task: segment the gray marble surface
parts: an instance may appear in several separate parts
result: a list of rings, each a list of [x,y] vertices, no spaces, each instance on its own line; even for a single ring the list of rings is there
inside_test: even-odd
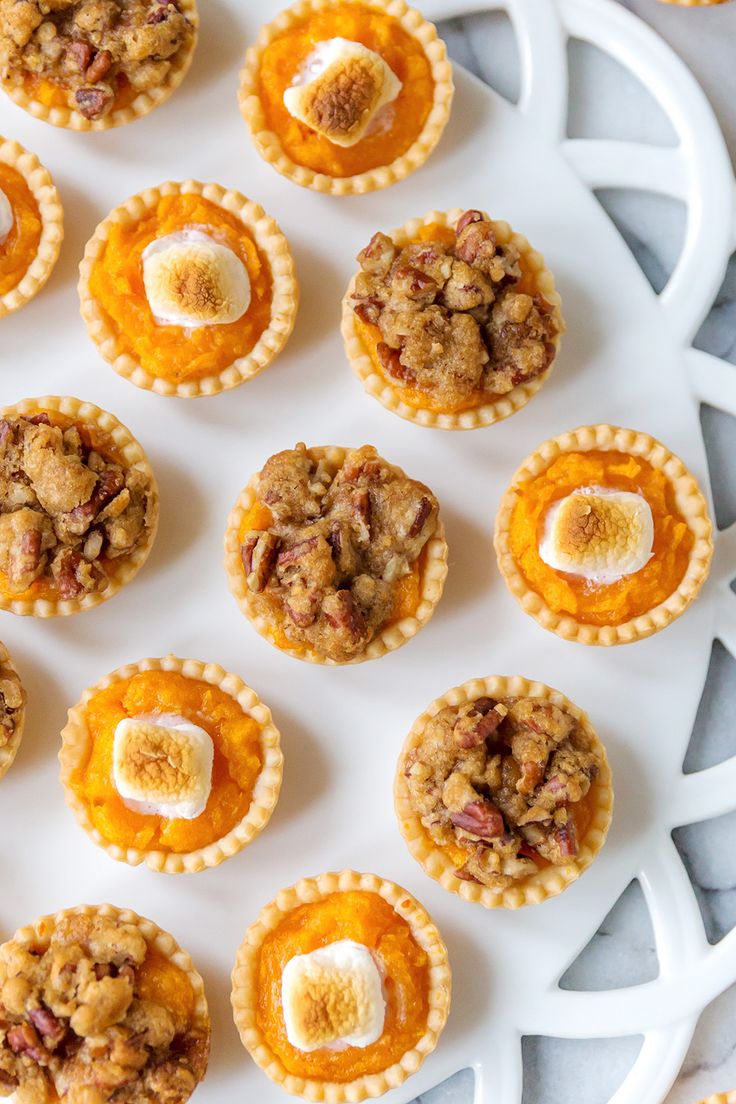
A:
[[[569,51],[573,94],[568,126],[570,137],[602,136],[667,144],[672,141],[672,129],[656,104],[633,78],[597,50],[574,43]],[[571,1041],[548,1038],[524,1039],[524,1104],[605,1104],[624,1078],[639,1051],[640,1038]],[[653,25],[683,57],[699,79],[716,109],[736,164],[736,1],[711,10],[685,10],[650,0],[625,0],[625,5]],[[605,989],[647,981],[657,975],[657,956],[647,909],[638,883],[632,883],[561,982],[569,989]],[[711,944],[719,940],[736,925],[736,813],[709,822],[677,829],[676,843],[693,882]],[[675,262],[684,229],[684,213],[678,204],[647,195],[610,192],[599,196],[656,290],[662,288]],[[713,1003],[703,1014],[679,1079],[663,1104],[692,1104],[713,1092],[736,1089],[736,986]],[[514,38],[506,17],[493,13],[449,21],[440,27],[453,57],[513,101],[519,88]],[[736,753],[736,662],[716,641],[708,679],[685,765],[687,772],[702,769]],[[711,470],[717,524],[721,529],[736,519],[736,420],[705,406],[701,414]],[[697,337],[697,346],[736,364],[736,256],[732,261],[717,302]],[[470,1104],[473,1098],[473,1074],[466,1070],[421,1098],[416,1104]]]

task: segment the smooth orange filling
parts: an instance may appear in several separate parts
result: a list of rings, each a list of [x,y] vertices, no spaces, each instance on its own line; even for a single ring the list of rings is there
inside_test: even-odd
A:
[[[47,107],[70,107],[69,94],[70,88],[61,80],[52,80],[34,73],[26,72],[23,77],[23,88],[27,95],[37,100]],[[121,110],[130,106],[139,94],[130,83],[123,73],[119,73],[116,79],[115,95],[111,111]]]
[[[154,1002],[164,1007],[174,1015],[178,1031],[183,1031],[192,1023],[195,999],[191,983],[186,973],[168,958],[156,951],[149,949],[144,961],[137,970],[137,994],[139,999]]]
[[[394,17],[363,4],[342,3],[309,13],[282,32],[263,50],[258,77],[259,93],[268,128],[276,133],[286,154],[295,163],[335,178],[347,177],[390,164],[409,149],[422,131],[433,104],[434,86],[430,64],[421,43],[404,29]],[[351,147],[345,148],[335,145],[291,116],[283,103],[284,92],[292,83],[307,57],[318,44],[336,37],[360,43],[381,56],[403,84],[398,96],[385,110],[391,128],[380,127]]]
[[[131,356],[150,375],[175,383],[197,380],[218,374],[238,359],[250,353],[270,323],[273,289],[269,263],[240,219],[223,208],[198,195],[188,194],[162,197],[139,221],[113,224],[100,256],[93,265],[89,287],[108,323],[116,332],[121,350]],[[251,283],[251,302],[245,314],[236,322],[187,330],[180,326],[156,324],[147,299],[143,281],[142,253],[153,240],[189,227],[201,229],[234,251],[246,268]]]
[[[186,677],[177,672],[145,671],[115,682],[109,687],[96,693],[85,706],[85,716],[89,737],[88,753],[70,780],[71,789],[87,808],[91,821],[107,842],[129,848],[187,853],[206,846],[224,837],[244,818],[250,807],[256,782],[262,768],[259,724],[244,712],[238,703],[221,689],[206,682]],[[172,713],[182,715],[208,732],[215,746],[211,793],[205,811],[194,820],[173,819],[141,814],[128,809],[116,790],[113,778],[113,745],[115,728],[122,719],[148,713]]]
[[[8,199],[13,215],[13,225],[5,241],[0,244],[0,296],[7,294],[20,283],[37,254],[43,226],[38,204],[23,176],[14,168],[0,161],[0,188]]]
[[[415,941],[409,924],[378,894],[366,891],[351,891],[331,894],[319,901],[298,906],[264,939],[259,958],[257,1021],[266,1041],[291,1075],[323,1081],[348,1082],[358,1077],[385,1071],[416,1045],[426,1030],[429,1008],[429,964],[427,954]],[[319,1049],[308,1053],[298,1050],[289,1043],[284,1022],[281,999],[281,982],[285,965],[294,956],[308,953],[345,938],[365,945],[378,956],[385,971],[384,983],[386,1014],[383,1033],[375,1043],[364,1048],[348,1047],[342,1050]]]
[[[536,478],[519,483],[515,489],[517,498],[510,521],[510,548],[515,561],[530,588],[540,595],[552,611],[571,615],[579,622],[600,626],[619,625],[651,610],[675,592],[686,572],[694,542],[694,536],[678,508],[673,487],[663,472],[641,458],[622,453],[593,450],[585,453],[571,452],[561,456]],[[654,527],[653,556],[641,570],[609,584],[594,584],[584,578],[557,571],[540,560],[539,549],[548,510],[555,503],[581,487],[598,486],[640,494],[647,500],[652,512]]]

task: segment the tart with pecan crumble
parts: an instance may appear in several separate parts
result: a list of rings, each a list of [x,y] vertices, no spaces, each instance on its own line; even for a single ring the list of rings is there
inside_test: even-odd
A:
[[[444,43],[438,38],[435,27],[402,0],[301,0],[261,30],[255,45],[247,51],[239,92],[240,107],[259,153],[281,173],[302,186],[338,195],[364,193],[388,186],[421,167],[437,144],[448,119],[453,95],[452,75]]]
[[[564,328],[553,277],[536,251],[504,222],[494,221],[479,211],[455,209],[445,213],[434,211],[388,234],[376,233],[357,257],[361,267],[343,299],[342,332],[349,361],[367,391],[394,413],[423,425],[449,429],[471,429],[506,418],[527,403],[549,376]]]
[[[306,879],[281,892],[247,931],[232,974],[232,1000],[235,1022],[244,1045],[264,1072],[287,1091],[313,1101],[356,1102],[379,1095],[403,1083],[435,1048],[449,1013],[451,977],[445,944],[424,908],[404,889],[375,875],[347,870]]]
[[[435,497],[429,489],[380,457],[372,446],[351,450],[334,447],[311,449],[300,443],[294,449],[275,454],[243,490],[229,518],[225,541],[225,563],[230,587],[242,611],[271,643],[296,658],[331,664],[354,663],[378,657],[399,647],[429,620],[440,597],[447,572],[447,547]]]
[[[401,830],[411,852],[428,874],[452,892],[490,908],[515,908],[559,894],[588,867],[605,841],[612,814],[613,795],[606,753],[584,713],[559,692],[522,678],[491,677],[469,681],[433,702],[415,723],[400,755],[395,784],[395,804]]]
[[[697,596],[708,574],[713,552],[712,527],[705,500],[696,481],[681,460],[648,434],[606,425],[580,427],[542,444],[519,468],[503,498],[496,520],[495,545],[499,567],[511,592],[525,610],[544,627],[565,638],[592,645],[612,645],[636,641],[657,632],[679,617]]]
[[[0,1096],[12,1095],[17,1104],[145,1104],[155,1100],[165,1104],[186,1104],[207,1071],[210,1043],[210,1019],[201,976],[170,934],[132,912],[104,905],[77,907],[37,920],[0,947]]]
[[[8,651],[0,642],[0,779],[8,772],[15,758],[22,738],[25,716],[25,693]]]
[[[71,397],[29,399],[0,411],[0,609],[43,617],[73,614],[106,601],[135,576],[150,552],[158,524],[158,492],[153,472],[139,443],[113,415]]]
[[[171,657],[145,660],[119,669],[86,691],[79,703],[70,710],[59,757],[67,802],[88,835],[114,859],[168,873],[189,873],[216,866],[246,847],[268,823],[279,796],[283,764],[279,735],[269,710],[241,679],[216,665]]]
[[[165,101],[180,84],[190,66],[197,38],[198,19],[195,0],[0,0],[0,82],[13,101],[36,117],[57,126],[78,130],[102,130],[134,121]]]
[[[190,181],[180,184],[169,182],[127,200],[100,224],[87,245],[80,269],[79,290],[82,314],[90,336],[117,373],[138,386],[165,395],[188,397],[216,394],[254,377],[281,351],[293,329],[299,297],[294,265],[287,241],[276,223],[259,205],[218,185]]]

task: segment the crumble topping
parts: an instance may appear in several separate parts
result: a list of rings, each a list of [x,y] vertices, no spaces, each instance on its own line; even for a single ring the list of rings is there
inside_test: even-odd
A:
[[[14,670],[4,664],[0,663],[0,750],[8,746],[12,741],[16,731],[19,716],[24,704],[24,696],[20,680]]]
[[[68,105],[89,119],[104,117],[115,105],[116,93],[127,83],[136,94],[161,86],[167,78],[176,54],[190,41],[195,30],[179,8],[177,0],[0,0],[0,72],[7,76],[12,72],[29,73],[60,85],[67,90]]]
[[[270,457],[258,478],[258,499],[270,508],[274,522],[267,531],[250,530],[242,540],[241,555],[248,586],[256,597],[256,608],[271,622],[277,610],[280,627],[291,642],[306,642],[326,657],[342,663],[361,653],[392,616],[397,588],[411,569],[437,528],[438,504],[428,487],[397,472],[369,445],[349,452],[337,472],[323,460],[315,460],[303,444]]]
[[[181,1009],[171,1008],[140,995],[140,969],[147,955],[147,944],[137,927],[108,918],[79,915],[61,919],[46,948],[32,948],[10,940],[0,950],[0,1097],[17,1091],[18,1104],[34,1104],[58,1098],[64,1104],[151,1104],[185,1104],[205,1073],[209,1042],[206,1032],[192,1028]]]
[[[48,413],[0,419],[0,569],[5,575],[4,583],[11,594],[22,594],[39,578],[53,585],[61,599],[76,599],[86,593],[104,589],[107,584],[106,563],[131,553],[145,538],[152,519],[153,502],[149,477],[137,468],[125,469],[87,445],[77,425],[65,429],[52,425]]]
[[[484,697],[457,707],[446,707],[428,722],[420,744],[408,754],[404,769],[412,806],[433,840],[440,846],[460,848],[466,857],[458,866],[457,876],[500,890],[537,871],[535,859],[563,865],[576,857],[579,845],[574,808],[587,794],[599,770],[599,760],[588,735],[576,718],[554,705],[526,698],[496,700]]]
[[[519,250],[512,243],[498,244],[492,222],[479,212],[470,209],[458,220],[454,244],[428,240],[398,248],[387,234],[376,233],[357,258],[361,266],[353,293],[353,310],[361,321],[379,327],[381,337],[376,350],[384,372],[399,384],[424,391],[445,408],[455,409],[479,396],[496,397],[544,373],[553,361],[559,327],[551,305],[538,293],[531,295],[516,289],[522,278]]]
[[[640,570],[651,559],[654,535],[652,511],[644,496],[630,492],[612,491],[605,488],[583,488],[554,504],[547,514],[544,534],[539,550],[541,559],[555,569],[587,578],[596,583],[609,583]]]

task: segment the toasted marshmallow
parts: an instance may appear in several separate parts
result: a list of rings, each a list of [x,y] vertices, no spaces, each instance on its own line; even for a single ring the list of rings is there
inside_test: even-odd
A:
[[[246,267],[234,251],[200,230],[184,229],[152,241],[142,253],[144,287],[155,321],[161,325],[175,325],[190,329],[234,322],[241,318],[248,308],[251,296],[250,281]]]
[[[378,113],[398,96],[403,85],[381,56],[358,42],[337,37],[318,44],[307,58],[295,81],[284,93],[284,104],[292,116],[336,145],[348,147],[360,141],[374,122]]]
[[[341,940],[309,953],[295,956],[287,962],[282,975],[282,1004],[288,1041],[301,1052],[310,1052],[321,1048],[342,1049],[349,1046],[366,1047],[377,1041],[383,1032],[385,1009],[381,974],[369,949],[363,945],[350,940]]]
[[[12,208],[6,194],[0,188],[0,245],[4,244],[13,226],[14,218]]]
[[[555,504],[546,515],[544,536],[539,547],[540,558],[554,569],[583,577],[595,583],[608,584],[642,569],[651,558],[654,534],[651,509],[645,498],[635,493],[593,487],[580,489]]]
[[[116,726],[113,747],[113,778],[115,786],[127,807],[142,814],[156,815],[169,819],[195,819],[204,811],[210,794],[213,762],[213,743],[208,733],[182,716],[162,713],[141,715],[121,720]]]

